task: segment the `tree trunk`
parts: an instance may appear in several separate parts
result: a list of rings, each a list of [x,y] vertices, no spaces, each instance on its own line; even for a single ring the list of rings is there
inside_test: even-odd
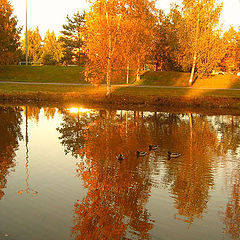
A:
[[[139,81],[140,79],[140,68],[138,66],[137,70],[136,81]]]
[[[190,77],[189,81],[189,85],[191,86],[193,82],[193,78],[195,70],[197,57],[197,48],[198,42],[199,28],[200,14],[198,10],[197,21],[195,36],[194,49],[193,63]]]
[[[191,86],[193,82],[193,78],[195,70],[196,64],[197,53],[195,52],[194,51],[193,63],[190,77],[189,81],[189,85]]]
[[[138,56],[137,70],[136,77],[136,81],[139,81],[140,79],[140,61]]]
[[[127,63],[127,78],[126,83],[129,84],[129,63]]]
[[[109,96],[111,92],[111,35],[109,31],[109,43],[108,50],[107,65],[107,72],[106,77],[107,87],[107,91],[106,95]]]

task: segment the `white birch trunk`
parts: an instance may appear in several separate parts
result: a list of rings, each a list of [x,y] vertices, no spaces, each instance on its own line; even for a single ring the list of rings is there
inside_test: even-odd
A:
[[[193,63],[190,77],[189,81],[189,85],[191,86],[193,82],[193,78],[195,70],[196,64],[197,53],[195,52],[194,51]]]
[[[129,63],[127,63],[127,80],[126,81],[128,85],[129,83]]]
[[[197,57],[197,48],[198,42],[199,28],[199,24],[200,18],[199,13],[198,11],[197,22],[196,31],[195,35],[194,50],[193,63],[190,77],[189,81],[189,85],[191,86],[193,82],[193,78],[195,70]]]
[[[109,40],[108,38],[109,42],[108,50],[107,69],[106,79],[107,87],[107,91],[106,95],[109,96],[111,92],[111,79],[110,81],[111,77],[111,35],[109,31]]]

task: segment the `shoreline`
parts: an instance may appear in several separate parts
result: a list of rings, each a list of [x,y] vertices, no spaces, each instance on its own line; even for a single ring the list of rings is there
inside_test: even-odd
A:
[[[115,108],[116,107],[131,107],[145,109],[143,108],[150,109],[170,108],[181,109],[203,109],[207,111],[211,110],[216,111],[226,112],[231,111],[240,112],[240,98],[236,97],[214,96],[163,96],[151,95],[135,96],[128,94],[115,93],[113,92],[110,96],[106,97],[104,93],[85,94],[76,92],[59,93],[59,92],[54,93],[50,92],[34,92],[30,93],[0,93],[0,102],[2,103],[31,104],[69,104],[73,103],[77,104],[98,105]]]

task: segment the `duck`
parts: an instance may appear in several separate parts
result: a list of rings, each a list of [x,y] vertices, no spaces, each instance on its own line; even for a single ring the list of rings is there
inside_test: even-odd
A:
[[[137,154],[137,158],[140,157],[144,156],[148,153],[147,152],[143,152],[137,151],[136,154]]]
[[[153,151],[158,149],[158,145],[149,145],[149,151],[153,150]]]
[[[121,161],[120,162],[125,159],[124,155],[123,154],[119,154],[117,157],[117,160]]]
[[[168,151],[168,157],[171,158],[177,158],[181,156],[181,154],[179,153],[173,153]]]

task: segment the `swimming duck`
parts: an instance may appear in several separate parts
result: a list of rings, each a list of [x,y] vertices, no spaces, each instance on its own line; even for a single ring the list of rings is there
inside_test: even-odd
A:
[[[137,151],[136,154],[137,154],[137,158],[140,157],[144,156],[148,153],[147,152],[143,152]]]
[[[158,145],[149,145],[149,151],[153,150],[153,151],[158,149]]]
[[[120,162],[125,159],[124,155],[123,154],[119,154],[117,157],[117,160],[121,161]]]
[[[177,158],[181,156],[181,154],[180,153],[176,153],[168,152],[168,157],[171,158]]]

